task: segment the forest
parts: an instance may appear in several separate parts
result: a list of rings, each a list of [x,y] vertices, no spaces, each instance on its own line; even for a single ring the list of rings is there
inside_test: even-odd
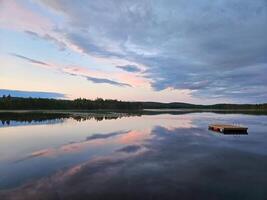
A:
[[[28,98],[12,97],[9,95],[7,96],[0,97],[0,109],[5,110],[9,110],[16,109],[20,110],[25,109],[29,109],[33,110],[44,109],[70,110],[125,110],[131,110],[154,109],[239,109],[262,110],[267,110],[267,103],[263,104],[224,104],[204,105],[200,105],[176,102],[172,103],[146,102],[137,102],[123,101],[108,99],[96,98],[98,99],[92,100],[83,98],[79,98],[74,100],[56,99],[40,98]]]
[[[35,110],[40,109],[52,109],[67,110],[71,109],[80,110],[96,110],[100,109],[111,110],[138,110],[142,109],[142,104],[137,102],[130,102],[114,100],[98,98],[94,100],[85,99],[80,98],[73,100],[52,99],[42,98],[22,98],[7,96],[3,96],[0,100],[0,109],[8,109],[6,110],[15,109],[31,109]]]

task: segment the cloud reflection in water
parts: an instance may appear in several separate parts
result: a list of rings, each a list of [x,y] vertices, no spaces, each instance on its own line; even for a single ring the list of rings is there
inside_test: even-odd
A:
[[[207,117],[201,117],[202,114],[192,114],[181,116],[157,116],[144,116],[143,120],[146,120],[146,126],[134,118],[136,129],[130,130],[130,125],[126,127],[129,131],[121,131],[102,134],[92,134],[81,141],[63,145],[54,151],[59,155],[68,154],[73,151],[82,152],[87,148],[92,150],[108,149],[105,154],[92,157],[86,161],[74,165],[66,169],[62,169],[53,175],[30,182],[10,191],[0,193],[1,199],[102,199],[110,198],[119,199],[177,199],[224,199],[263,199],[266,195],[266,182],[267,154],[266,150],[267,144],[262,130],[266,130],[266,126],[257,124],[258,117],[239,116],[205,115]],[[206,124],[215,119],[220,118],[226,121],[235,118],[241,120],[250,120],[250,126],[255,126],[254,132],[244,137],[227,136],[215,134],[207,130]],[[40,156],[44,156],[46,151],[39,151]],[[123,121],[122,119],[118,127],[122,127]],[[186,127],[184,121],[189,122]],[[35,151],[34,155],[39,155]]]

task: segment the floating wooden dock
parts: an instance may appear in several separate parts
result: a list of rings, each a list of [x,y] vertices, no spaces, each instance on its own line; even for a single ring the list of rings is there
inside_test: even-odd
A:
[[[227,134],[227,133],[229,134],[233,133],[234,134],[247,134],[248,127],[247,129],[247,127],[243,127],[234,125],[220,124],[213,124],[209,125],[209,130],[215,131]]]

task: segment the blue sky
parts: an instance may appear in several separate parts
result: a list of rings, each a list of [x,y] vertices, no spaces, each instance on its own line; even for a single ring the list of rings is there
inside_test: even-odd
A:
[[[171,102],[178,101],[207,104],[223,102],[244,103],[259,103],[267,101],[267,2],[263,0],[217,0],[213,1],[205,0],[200,1],[194,0],[134,0],[87,1],[57,0],[27,0],[23,1],[9,0],[1,0],[0,5],[0,88],[2,92],[23,95],[36,95],[42,97],[67,98],[71,99],[81,97],[93,99],[99,97],[126,100]]]

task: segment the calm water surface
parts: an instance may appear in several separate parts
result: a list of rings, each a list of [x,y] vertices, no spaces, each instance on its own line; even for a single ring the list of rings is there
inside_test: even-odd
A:
[[[267,115],[227,114],[203,113],[171,114],[149,114],[143,115],[129,114],[92,114],[78,113],[70,115],[58,114],[43,115],[39,114],[0,114],[0,199],[121,199],[246,199],[267,199]],[[249,127],[248,134],[240,135],[227,135],[207,130],[209,123],[224,123],[245,125]]]

